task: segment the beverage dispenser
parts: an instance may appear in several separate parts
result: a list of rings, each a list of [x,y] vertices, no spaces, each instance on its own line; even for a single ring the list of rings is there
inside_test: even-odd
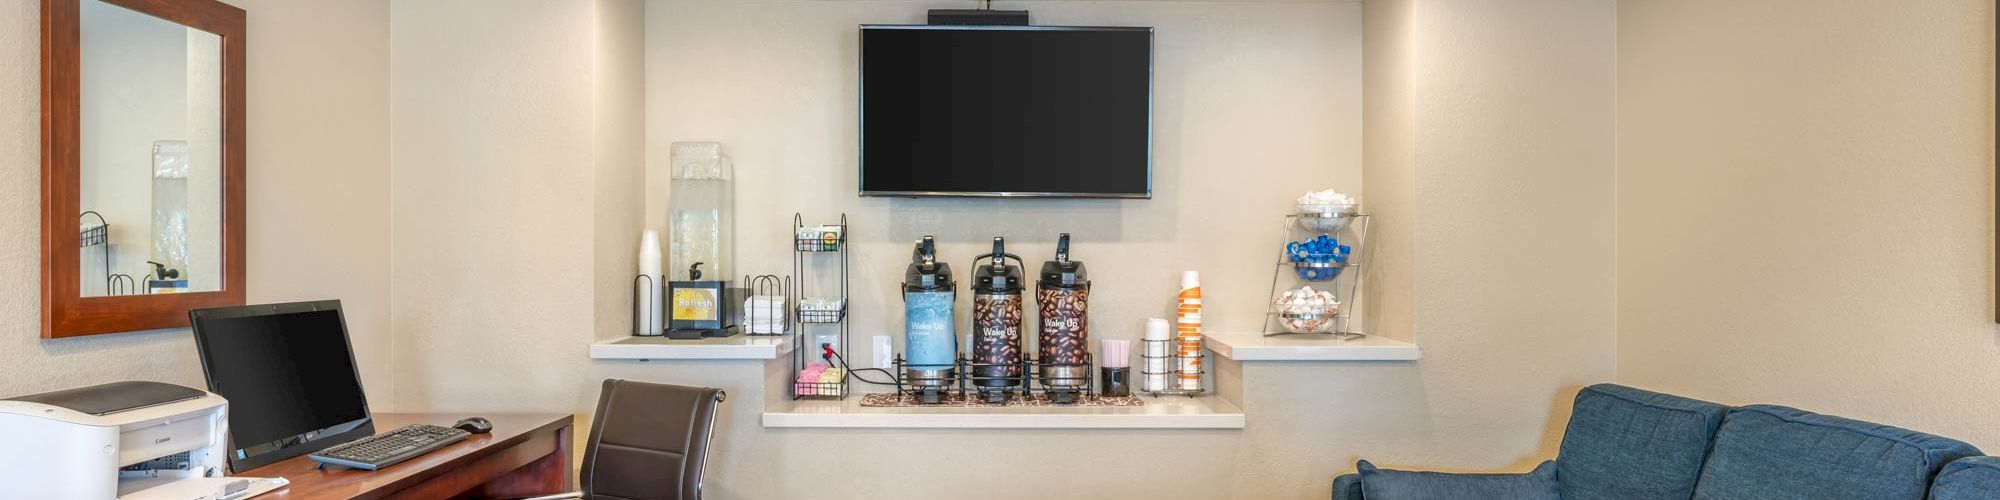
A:
[[[1054,259],[1043,263],[1037,285],[1037,302],[1039,313],[1040,334],[1038,340],[1038,354],[1041,382],[1049,391],[1050,399],[1057,403],[1074,403],[1077,394],[1086,388],[1090,379],[1089,370],[1087,300],[1090,285],[1083,263],[1069,259],[1069,233],[1062,233],[1059,238]]]
[[[1004,253],[1004,238],[995,236],[992,253],[978,256],[974,262],[986,262],[977,267],[972,288],[974,302],[972,331],[973,341],[971,380],[988,403],[1004,403],[1023,385],[1022,324],[1022,269],[1020,257]],[[1007,263],[1007,259],[1013,259],[1014,264]]]
[[[915,247],[911,264],[907,267],[902,285],[906,311],[904,383],[911,384],[920,402],[930,404],[940,403],[944,391],[954,380],[958,344],[954,330],[955,283],[949,265],[936,260],[934,238],[926,235]]]
[[[666,282],[669,312],[666,335],[675,339],[697,339],[707,337],[726,337],[737,333],[742,322],[742,306],[747,291],[731,285],[733,233],[733,193],[731,167],[718,142],[676,142],[671,145],[672,176],[670,180],[671,194],[668,205],[669,243],[669,265],[686,272],[678,272]]]

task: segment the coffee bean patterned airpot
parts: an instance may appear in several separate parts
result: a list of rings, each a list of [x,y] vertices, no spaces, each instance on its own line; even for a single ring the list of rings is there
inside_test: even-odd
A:
[[[1020,295],[990,294],[976,294],[974,298],[974,320],[973,363],[999,366],[978,366],[973,372],[978,385],[992,387],[1018,385],[1019,380],[1001,380],[1021,376],[1022,309]]]
[[[1046,288],[1038,290],[1037,298],[1042,321],[1039,342],[1039,358],[1042,363],[1053,364],[1081,364],[1086,362],[1088,336],[1086,319],[1088,294],[1088,289],[1055,289]]]

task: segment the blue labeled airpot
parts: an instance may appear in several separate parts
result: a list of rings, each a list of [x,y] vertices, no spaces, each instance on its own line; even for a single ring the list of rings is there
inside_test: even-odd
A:
[[[906,309],[905,350],[907,358],[903,376],[906,383],[922,388],[952,386],[957,352],[957,340],[954,329],[955,284],[949,265],[936,259],[934,237],[926,236],[916,245],[911,263],[906,270],[903,285],[903,297]],[[924,393],[935,394],[935,389]]]

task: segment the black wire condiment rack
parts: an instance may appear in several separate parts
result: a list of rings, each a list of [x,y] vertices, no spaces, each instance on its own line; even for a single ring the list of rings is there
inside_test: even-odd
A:
[[[795,343],[791,376],[793,399],[810,398],[844,399],[848,394],[853,374],[843,359],[849,352],[850,325],[847,319],[849,308],[848,240],[851,228],[845,213],[839,215],[836,237],[829,239],[823,237],[808,238],[801,236],[806,228],[802,214],[795,213],[790,239],[793,249],[793,278],[791,285],[792,336]],[[820,290],[825,283],[814,278],[824,278],[820,273],[807,272],[809,267],[816,267],[818,256],[831,256],[836,270],[829,293],[837,291],[837,295],[821,297],[839,300],[839,306],[834,310],[804,310],[803,304],[807,290]],[[823,358],[831,366],[848,370],[838,382],[807,381],[796,378],[810,362],[808,355]],[[811,341],[814,335],[809,330],[837,329],[835,345],[823,346]],[[827,354],[828,347],[834,350],[834,354]]]

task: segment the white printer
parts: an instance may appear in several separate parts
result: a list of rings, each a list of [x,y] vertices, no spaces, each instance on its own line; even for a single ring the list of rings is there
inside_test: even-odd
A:
[[[0,400],[0,498],[71,499],[107,499],[137,496],[146,491],[190,490],[197,483],[215,482],[226,473],[227,403],[221,396],[177,385],[154,382],[128,381],[64,390]]]

